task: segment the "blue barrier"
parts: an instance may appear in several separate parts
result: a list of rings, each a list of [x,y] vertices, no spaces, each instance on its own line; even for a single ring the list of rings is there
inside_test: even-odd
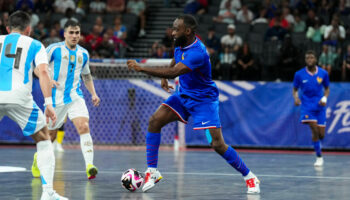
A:
[[[229,145],[256,147],[311,147],[311,134],[308,127],[299,123],[299,114],[300,108],[293,105],[292,90],[292,83],[231,82],[220,81],[218,85],[220,90],[220,114],[225,140]],[[95,143],[108,144],[143,144],[149,118],[166,96],[160,93],[161,89],[158,81],[146,80],[140,81],[145,85],[149,85],[152,89],[148,90],[128,80],[95,80],[96,89],[102,99],[101,108],[93,108],[85,88],[83,88],[83,92],[87,98],[87,104],[90,114],[90,125]],[[327,121],[326,136],[323,142],[323,147],[329,148],[350,149],[350,83],[331,83],[327,109]],[[22,135],[18,126],[5,117],[0,123],[0,142],[24,143],[32,141]],[[204,131],[192,131],[191,118],[186,128],[186,145],[209,145]],[[162,130],[162,144],[171,144],[173,136],[177,130],[177,123],[171,123]],[[70,122],[68,121],[66,134],[70,141],[78,144],[79,138]],[[135,132],[132,128],[134,121],[136,115],[140,131],[130,136],[130,132]],[[135,96],[133,108],[130,108],[130,88],[134,90]],[[36,82],[33,90],[36,97],[40,95],[39,87]],[[42,105],[42,98],[35,98],[39,106]],[[133,137],[139,138],[136,143]]]

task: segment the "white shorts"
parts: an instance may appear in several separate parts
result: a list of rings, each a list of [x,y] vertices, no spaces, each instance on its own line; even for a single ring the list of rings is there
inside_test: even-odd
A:
[[[55,130],[61,127],[64,123],[67,116],[68,114],[68,118],[71,120],[78,117],[84,117],[89,118],[89,115],[88,110],[86,106],[85,101],[83,98],[79,98],[70,103],[65,105],[58,106],[54,108],[57,116],[57,118],[55,126],[52,127],[52,123],[50,119],[49,128],[48,126],[49,130]]]
[[[33,108],[23,107],[22,105],[16,104],[0,104],[0,120],[5,116],[7,116],[18,124],[22,130],[24,136],[28,136],[32,135],[36,133],[46,126],[46,123],[45,118],[43,113],[37,105],[33,102]]]

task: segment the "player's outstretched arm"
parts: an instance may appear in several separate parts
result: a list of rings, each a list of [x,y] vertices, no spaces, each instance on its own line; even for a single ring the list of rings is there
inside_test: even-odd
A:
[[[45,104],[46,108],[45,110],[46,120],[47,124],[49,121],[49,117],[52,121],[52,124],[55,125],[56,119],[56,115],[52,105],[52,92],[51,79],[49,75],[48,69],[48,65],[46,64],[40,64],[37,66],[36,73],[38,74],[36,74],[39,78],[40,85],[43,95],[45,99]]]
[[[298,93],[298,89],[294,87],[293,89],[293,93],[294,103],[297,107],[298,106],[301,104],[301,100],[299,98]]]
[[[93,105],[96,107],[99,106],[100,102],[100,99],[97,94],[94,86],[93,79],[90,73],[88,74],[82,74],[82,78],[86,87],[91,95]]]
[[[186,73],[191,72],[191,69],[182,63],[180,62],[176,64],[175,65],[174,67],[162,68],[141,67],[135,60],[128,60],[127,63],[128,68],[135,71],[144,73],[150,75],[162,78],[174,78],[178,76]]]

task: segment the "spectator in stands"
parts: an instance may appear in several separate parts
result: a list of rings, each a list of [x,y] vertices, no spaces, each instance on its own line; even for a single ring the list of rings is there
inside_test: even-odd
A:
[[[34,5],[34,12],[39,13],[45,13],[47,14],[52,12],[53,11],[52,2],[51,0],[37,0]]]
[[[321,7],[318,13],[318,14],[323,15],[331,15],[335,12],[336,6],[335,8],[335,1],[333,0],[321,0]],[[337,4],[339,2],[337,1],[336,1]]]
[[[150,51],[151,57],[154,58],[169,58],[169,54],[166,51],[165,46],[160,43],[157,40],[152,46],[151,50]]]
[[[214,27],[210,27],[208,30],[208,34],[206,40],[205,38],[205,42],[210,58],[210,59],[212,66],[212,73],[213,79],[217,79],[220,74],[219,67],[218,62],[219,64],[219,54],[221,46],[220,39],[216,36],[215,29]]]
[[[16,5],[15,9],[18,10],[23,10],[21,11],[26,10],[24,11],[32,10],[33,12],[34,8],[34,4],[33,0],[18,0],[16,4]]]
[[[116,35],[115,37],[113,28],[108,28],[106,32],[110,41],[112,41],[114,44],[114,57],[117,58],[123,58],[125,57],[126,49],[130,47],[125,43],[125,41],[121,39],[119,39]]]
[[[276,18],[275,23],[274,21],[274,26],[268,29],[265,35],[265,41],[270,41],[277,40],[281,41],[283,40],[285,35],[287,34],[287,30],[285,29],[280,25],[281,23],[279,19],[280,18]]]
[[[145,13],[146,7],[145,2],[142,0],[129,0],[127,6],[127,12],[130,13],[134,14],[139,17],[140,21],[140,28],[139,37],[145,37],[146,33],[145,31],[146,19]]]
[[[218,15],[218,16],[213,18],[214,22],[225,23],[232,24],[236,21],[234,21],[239,9],[241,8],[241,4],[239,0],[222,0],[220,4],[220,9]]]
[[[66,10],[65,17],[60,20],[60,26],[63,27],[64,27],[65,23],[69,20],[72,20],[78,22],[78,18],[77,20],[73,15],[75,14],[75,10],[71,9],[72,8],[67,8]]]
[[[125,40],[127,37],[127,30],[126,25],[125,27],[122,23],[122,17],[121,15],[117,15],[114,20],[114,36],[120,39],[125,41]]]
[[[340,0],[339,3],[339,7],[338,9],[341,15],[343,15],[348,16],[350,13],[350,0]]]
[[[307,27],[314,26],[316,20],[319,20],[320,25],[321,24],[323,23],[316,15],[314,10],[312,9],[308,11],[307,15],[307,19],[305,20],[306,24]]]
[[[283,43],[280,50],[280,55],[278,63],[279,64],[275,66],[275,72],[276,78],[285,81],[292,81],[294,73],[298,70],[299,63],[297,61],[298,55],[298,51],[297,47],[293,45],[291,37],[288,33],[284,39]]]
[[[220,62],[222,70],[224,80],[231,80],[234,73],[233,72],[236,67],[235,66],[236,59],[236,55],[243,42],[241,38],[235,34],[235,25],[233,24],[229,24],[228,27],[228,34],[223,36],[221,39],[221,44],[223,52],[220,56]]]
[[[99,27],[96,25],[94,25],[92,31],[89,35],[86,36],[85,41],[90,45],[92,50],[94,51],[99,46],[102,41],[102,37],[100,35],[99,31]]]
[[[290,27],[290,25],[286,19],[284,18],[283,17],[282,13],[280,11],[276,11],[275,13],[275,17],[270,20],[269,25],[270,28],[274,27],[276,21],[279,21],[280,26],[285,29],[288,30]]]
[[[317,18],[313,26],[308,27],[308,29],[306,33],[306,37],[312,41],[317,43],[321,43],[323,41],[323,37],[326,26],[325,25],[321,25],[319,20]]]
[[[291,25],[293,25],[295,22],[294,16],[290,13],[290,8],[288,7],[283,7],[282,10],[282,18],[287,20],[287,22]]]
[[[335,64],[335,60],[337,59],[337,54],[332,51],[333,50],[328,49],[328,45],[323,45],[322,50],[322,52],[319,59],[319,63],[318,63],[323,69],[327,70],[328,74],[331,75],[331,71]]]
[[[97,46],[96,51],[102,58],[112,58],[114,57],[113,53],[115,49],[115,45],[113,40],[110,39],[107,33],[106,32],[103,36],[103,38],[100,44]]]
[[[174,40],[172,34],[172,28],[168,27],[166,30],[166,32],[164,36],[161,41],[161,43],[165,46],[166,50],[166,51],[168,54],[169,55],[173,55],[174,46],[173,42]]]
[[[3,35],[8,34],[8,33],[6,29],[7,25],[8,27],[8,23],[9,13],[8,12],[4,12],[3,11],[2,16],[0,19],[0,34]]]
[[[207,0],[188,0],[186,3],[184,10],[184,13],[187,14],[196,15],[200,15],[206,12],[208,4]]]
[[[316,8],[315,7],[315,6],[311,0],[299,0],[296,4],[295,8],[297,9],[300,14],[305,14],[309,11],[308,10]]]
[[[276,9],[277,11],[277,6],[270,0],[265,0],[263,4],[263,8],[264,6],[267,10],[266,11],[266,16],[268,19],[272,19],[275,15]]]
[[[73,10],[74,12],[76,8],[76,5],[74,1],[72,0],[55,0],[54,5],[53,5],[55,9],[56,12],[60,13],[65,14],[67,9],[69,8]]]
[[[325,28],[324,36],[325,42],[327,45],[331,45],[333,47],[333,51],[337,44],[345,39],[346,34],[345,30],[343,26],[339,25],[339,20],[337,17],[333,17],[331,24]]]
[[[348,45],[347,46],[347,50],[344,55],[342,69],[342,80],[345,81],[350,81],[350,44]]]
[[[48,31],[44,25],[44,23],[43,22],[39,22],[37,26],[34,27],[34,32],[33,30],[34,38],[36,39],[40,41],[41,41],[48,36]]]
[[[250,50],[248,43],[244,43],[243,45],[238,52],[237,57],[237,79],[240,80],[252,80],[256,79],[256,77],[257,71],[254,64],[254,59]]]
[[[266,8],[261,8],[259,12],[259,16],[257,18],[252,21],[252,25],[259,24],[257,23],[262,23],[267,24],[268,22],[267,18],[266,17],[266,12],[267,12]]]
[[[305,22],[302,20],[299,14],[295,14],[295,23],[294,23],[292,31],[295,33],[298,33],[305,32],[306,26]]]
[[[86,38],[85,36],[81,34],[81,36],[79,40],[78,44],[87,50],[88,52],[92,52],[92,49],[90,44],[86,42]],[[90,58],[92,58],[91,55]]]
[[[90,12],[95,13],[105,13],[106,9],[106,3],[104,1],[98,0],[92,0],[89,5]]]
[[[107,0],[107,12],[110,13],[123,13],[125,10],[125,0]]]
[[[57,33],[56,29],[51,29],[50,32],[49,38],[48,36],[45,40],[44,38],[43,43],[46,48],[47,47],[51,44],[56,43],[61,41],[61,38],[58,37],[58,33]]]
[[[237,22],[244,23],[251,23],[254,17],[253,12],[249,10],[247,5],[243,5],[241,10],[239,11],[238,12],[236,18]]]
[[[99,34],[101,36],[103,36],[104,32],[105,34],[106,29],[104,25],[103,26],[103,21],[102,16],[97,16],[95,22],[94,26],[95,24],[98,28]]]
[[[12,12],[14,9],[15,4],[16,6],[15,1],[15,0],[0,0],[0,4],[1,12]]]

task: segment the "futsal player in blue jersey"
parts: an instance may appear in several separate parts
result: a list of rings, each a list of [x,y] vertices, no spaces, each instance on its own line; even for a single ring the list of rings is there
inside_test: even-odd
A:
[[[329,93],[329,77],[328,72],[321,68],[316,65],[317,59],[315,52],[311,51],[307,51],[305,55],[306,66],[295,73],[293,84],[294,84],[293,93],[294,101],[296,106],[301,105],[300,118],[301,122],[309,125],[312,133],[312,140],[315,151],[317,157],[314,166],[318,167],[323,166],[323,160],[321,152],[321,140],[325,137],[326,115],[326,107],[327,100]],[[299,99],[298,89],[301,90],[300,94],[301,94]]]
[[[206,48],[202,42],[194,35],[197,27],[197,21],[190,15],[181,15],[174,21],[172,34],[174,38],[176,48],[175,49],[174,57],[169,67],[165,68],[161,68],[141,67],[136,61],[132,60],[127,61],[128,68],[133,70],[162,78],[161,84],[163,89],[169,92],[169,89],[174,87],[168,85],[167,78],[174,78],[178,76],[180,84],[179,91],[168,98],[157,110],[151,117],[149,121],[148,131],[146,136],[147,154],[147,161],[148,169],[146,170],[145,183],[142,189],[145,192],[153,188],[158,181],[162,179],[161,173],[157,170],[159,148],[161,136],[161,128],[167,124],[174,121],[181,121],[186,124],[189,116],[194,117],[194,130],[209,129],[212,138],[211,147],[219,154],[233,167],[242,174],[246,182],[248,189],[247,193],[260,193],[259,181],[256,176],[252,173],[232,147],[227,145],[223,139],[219,114],[218,88],[212,80],[211,73],[211,66]]]

